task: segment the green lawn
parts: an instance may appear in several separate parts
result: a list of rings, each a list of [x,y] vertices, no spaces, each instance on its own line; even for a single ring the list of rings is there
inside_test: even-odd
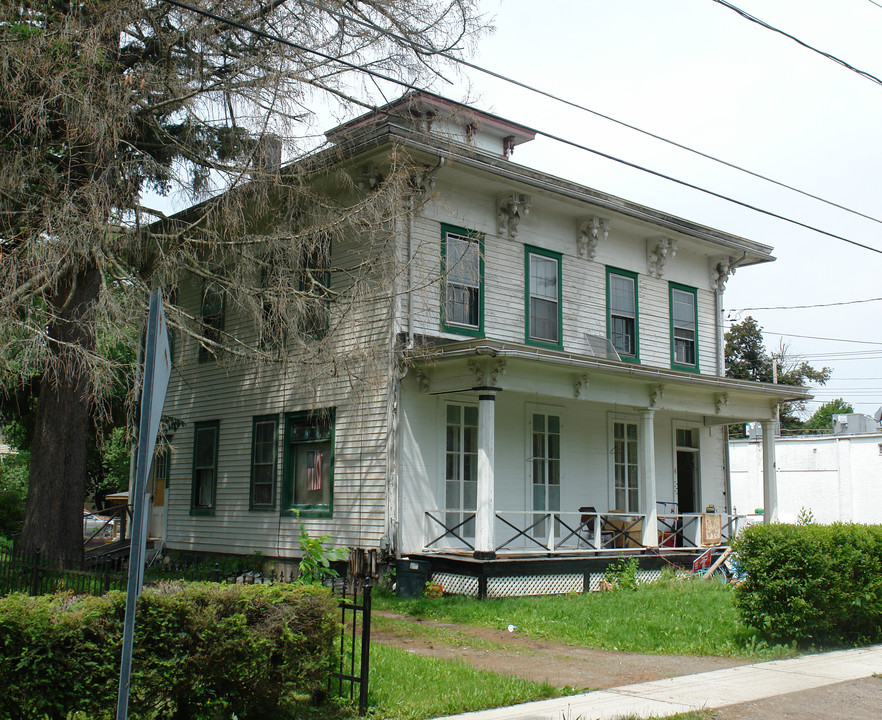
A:
[[[515,624],[519,633],[531,637],[593,648],[657,654],[693,654],[751,658],[757,661],[792,656],[796,651],[790,646],[771,646],[759,639],[754,631],[739,624],[731,586],[696,580],[672,580],[640,586],[637,590],[478,601],[458,596],[435,599],[403,599],[388,595],[377,595],[374,607],[425,619],[500,629]]]
[[[566,694],[567,690],[556,688],[546,683],[536,683],[475,669],[461,662],[452,662],[418,656],[399,649],[374,643],[371,648],[370,702],[374,709],[370,717],[392,720],[417,720],[555,697]]]
[[[462,597],[404,599],[378,591],[374,597],[374,608],[425,619],[498,629],[516,625],[519,635],[585,647],[653,654],[692,654],[737,657],[760,661],[794,655],[794,647],[772,646],[758,640],[754,632],[739,625],[731,587],[719,583],[671,578],[636,589],[599,593],[479,601]],[[473,668],[464,663],[432,659],[374,642],[371,651],[370,703],[373,717],[388,720],[418,720],[576,693],[574,688],[563,688],[506,677]],[[405,627],[408,633],[441,642],[493,650],[503,647],[500,643],[429,624],[415,624],[406,620],[376,616],[376,628],[392,629],[397,625]],[[701,712],[674,716],[671,720],[711,720],[713,713]]]

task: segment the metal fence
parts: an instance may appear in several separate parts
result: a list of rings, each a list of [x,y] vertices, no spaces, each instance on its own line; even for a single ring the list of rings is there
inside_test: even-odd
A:
[[[339,662],[329,677],[329,690],[350,698],[354,703],[357,684],[359,715],[365,715],[367,711],[370,649],[372,580],[376,575],[376,558],[375,551],[352,550],[345,576],[326,583],[338,601],[341,617],[341,631],[339,641]],[[126,591],[128,576],[125,558],[47,558],[38,553],[28,554],[0,549],[0,596],[18,592],[33,595],[67,592],[78,594],[101,595],[111,590]],[[255,570],[247,564],[163,562],[145,569],[144,584],[149,585],[165,581],[207,582],[256,584],[293,582],[297,579],[295,570],[265,572]]]

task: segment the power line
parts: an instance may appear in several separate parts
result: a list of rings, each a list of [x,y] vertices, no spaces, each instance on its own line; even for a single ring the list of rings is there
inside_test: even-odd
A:
[[[882,296],[876,298],[872,298],[857,300],[828,303],[782,306],[751,307],[739,308],[732,308],[727,311],[731,312],[742,312],[764,310],[783,310],[808,309],[852,305],[857,304],[882,301]]]
[[[882,79],[865,71],[861,70],[828,52],[819,49],[780,29],[765,22],[724,0],[712,0],[732,10],[743,17],[767,29],[782,35],[811,51],[816,53],[877,84],[882,85]]]
[[[494,78],[585,112],[664,143],[777,186],[871,221],[882,224],[882,220],[873,216],[851,208],[748,169],[700,150],[688,146],[605,114],[588,107],[471,62],[444,52],[438,52],[438,56]],[[339,18],[346,19],[428,52],[436,52],[432,48],[396,34],[372,22],[352,16],[319,4],[310,0],[300,0],[305,4]]]
[[[837,338],[824,337],[805,335],[790,333],[784,333],[769,331],[763,328],[762,333],[773,335],[806,339],[820,340],[861,344],[865,344],[882,346],[882,342]]]
[[[582,150],[642,172],[697,191],[767,216],[775,218],[794,225],[875,253],[882,254],[882,250],[816,227],[788,217],[730,197],[660,172],[617,157],[550,133],[537,130],[536,133],[551,140]],[[412,90],[421,90],[411,83],[318,51],[247,25],[192,6],[177,0],[163,0],[167,3],[270,40],[342,65],[346,67]]]

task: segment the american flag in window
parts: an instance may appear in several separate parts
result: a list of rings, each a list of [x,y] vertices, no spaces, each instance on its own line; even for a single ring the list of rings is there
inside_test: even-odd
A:
[[[306,460],[306,470],[307,490],[314,491],[322,489],[322,452],[319,450],[308,450]]]

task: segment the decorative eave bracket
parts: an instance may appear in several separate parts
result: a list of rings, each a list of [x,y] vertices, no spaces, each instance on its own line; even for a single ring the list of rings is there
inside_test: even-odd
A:
[[[727,257],[712,265],[711,272],[711,280],[713,288],[721,293],[724,292],[728,279],[735,273],[735,258]]]
[[[594,259],[597,246],[600,240],[606,241],[609,234],[609,220],[593,216],[581,222],[579,226],[577,241],[578,254],[582,257],[589,259]]]
[[[529,214],[531,203],[530,195],[514,192],[503,193],[497,196],[496,208],[497,222],[497,235],[513,240],[516,239],[520,222]]]
[[[649,275],[656,278],[662,278],[665,264],[668,260],[672,259],[676,256],[677,248],[677,241],[666,237],[655,237],[647,239],[647,270]]]
[[[664,397],[665,387],[662,383],[652,388],[649,393],[649,403],[648,407],[652,409],[658,409],[660,402]]]
[[[415,194],[423,198],[429,195],[434,191],[437,172],[437,167],[422,167],[414,170],[411,174],[409,179],[411,187]]]
[[[723,410],[727,408],[729,404],[729,393],[722,393],[715,396],[715,411],[717,415],[722,414]]]
[[[429,392],[430,386],[430,378],[424,371],[422,368],[414,368],[413,371],[414,378],[421,393],[426,394]]]
[[[381,170],[373,163],[368,163],[359,167],[355,172],[353,179],[356,185],[364,192],[369,192],[377,189],[384,179]]]
[[[574,394],[576,399],[587,399],[590,379],[589,374],[580,374],[582,375],[577,375],[574,384]]]
[[[504,360],[485,360],[469,359],[468,366],[475,379],[475,385],[479,387],[487,387],[496,386],[499,379],[505,374],[506,366]]]

